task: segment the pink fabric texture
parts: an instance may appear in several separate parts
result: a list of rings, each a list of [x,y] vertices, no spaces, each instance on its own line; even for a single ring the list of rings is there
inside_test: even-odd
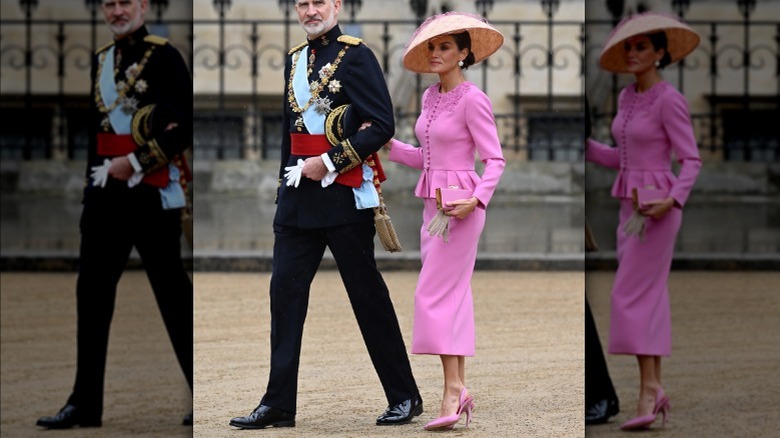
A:
[[[701,163],[686,100],[670,83],[660,82],[643,93],[636,93],[635,84],[628,85],[620,94],[617,114],[612,126],[612,133],[618,144],[616,149],[593,140],[589,140],[585,159],[620,170],[611,190],[612,197],[630,198],[632,188],[652,185],[656,188],[668,190],[679,206],[684,206],[699,172]],[[681,165],[679,175],[675,176],[671,169],[672,151]]]
[[[421,144],[419,148],[393,139],[389,160],[422,170],[414,194],[424,200],[423,223],[420,234],[422,267],[415,292],[415,312],[412,348],[413,354],[441,354],[471,356],[475,355],[475,327],[471,283],[479,239],[485,223],[485,209],[492,197],[505,165],[490,102],[487,96],[470,82],[464,82],[448,93],[440,93],[438,83],[428,88],[423,95],[423,107],[415,128],[416,135]],[[448,243],[441,238],[429,236],[425,228],[436,213],[435,189],[454,185],[471,190],[479,202],[478,207],[463,220],[450,218]],[[475,171],[475,153],[485,165],[481,178]]]
[[[612,133],[617,142],[616,149],[589,139],[586,154],[586,160],[619,170],[611,191],[611,195],[621,199],[620,220],[617,231],[617,250],[618,266],[612,290],[609,353],[666,356],[671,355],[671,321],[667,283],[673,255],[675,240],[682,221],[682,207],[686,202],[697,177],[701,164],[686,101],[682,95],[668,83],[662,81],[643,93],[636,93],[635,84],[629,85],[620,94],[617,115],[612,126]],[[666,190],[680,208],[674,208],[660,220],[646,218],[646,234],[643,240],[636,236],[626,236],[622,227],[632,214],[631,189],[649,186]],[[671,169],[672,153],[681,164],[679,175],[675,176]]]

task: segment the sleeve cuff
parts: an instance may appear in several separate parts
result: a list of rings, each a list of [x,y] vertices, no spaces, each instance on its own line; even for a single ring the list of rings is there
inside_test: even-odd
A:
[[[134,153],[131,153],[127,155],[127,157],[136,173],[139,172],[143,172],[143,169],[139,162]]]
[[[327,153],[324,153],[320,155],[322,159],[329,172],[336,172],[336,169],[331,159],[330,158]]]

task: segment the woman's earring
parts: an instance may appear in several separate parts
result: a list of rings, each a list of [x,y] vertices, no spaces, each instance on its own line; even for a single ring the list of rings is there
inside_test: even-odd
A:
[[[660,64],[660,60],[656,60],[654,64],[656,68],[660,67],[661,63]]]
[[[461,67],[463,67],[464,63],[462,60],[460,61],[458,61],[458,65]]]

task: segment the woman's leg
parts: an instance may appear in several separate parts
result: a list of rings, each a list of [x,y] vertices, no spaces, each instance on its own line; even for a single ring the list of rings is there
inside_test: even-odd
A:
[[[457,412],[459,404],[459,395],[464,385],[461,379],[461,369],[460,365],[462,356],[444,355],[440,355],[443,367],[444,375],[444,389],[440,413],[440,417],[455,415]]]
[[[639,399],[638,401],[637,416],[646,416],[652,414],[655,405],[656,395],[660,387],[660,376],[656,371],[657,369],[656,364],[660,370],[660,356],[652,356],[638,355],[637,358],[640,370],[640,376],[641,382]]]
[[[654,356],[655,366],[655,373],[657,378],[658,384],[658,386],[662,388],[661,367],[661,356]]]
[[[459,378],[460,377],[461,382],[465,387],[465,356],[457,356],[458,358]]]

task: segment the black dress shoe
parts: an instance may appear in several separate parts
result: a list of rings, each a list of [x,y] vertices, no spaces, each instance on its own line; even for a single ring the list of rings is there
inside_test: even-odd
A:
[[[184,416],[182,421],[182,425],[189,426],[193,425],[193,412],[190,412],[190,413]]]
[[[61,429],[70,428],[74,426],[87,427],[101,427],[101,420],[99,416],[87,415],[80,409],[74,405],[66,404],[56,415],[52,416],[42,417],[37,420],[36,425],[52,429]]]
[[[419,394],[392,406],[389,406],[384,413],[377,418],[376,425],[397,425],[409,423],[415,416],[420,416],[423,412],[423,402]]]
[[[266,427],[295,427],[295,415],[281,410],[260,404],[249,416],[232,418],[229,425],[245,429],[262,429]]]
[[[602,424],[608,421],[609,417],[617,415],[619,412],[619,403],[617,399],[603,399],[586,408],[585,417],[585,424]]]

